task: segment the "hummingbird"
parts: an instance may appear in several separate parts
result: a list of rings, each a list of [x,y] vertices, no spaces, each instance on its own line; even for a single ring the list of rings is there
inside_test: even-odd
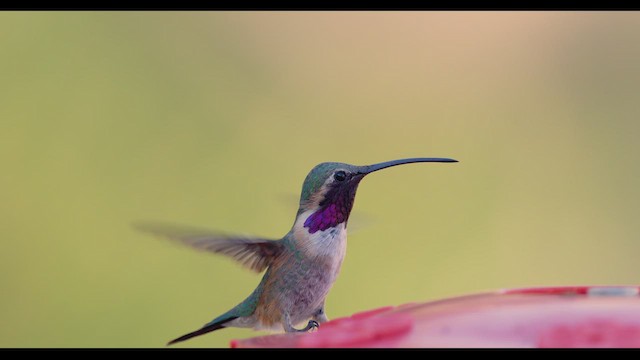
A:
[[[280,240],[234,235],[145,223],[137,223],[137,228],[190,246],[196,249],[229,256],[259,274],[266,269],[261,281],[252,293],[242,302],[198,329],[170,341],[167,346],[226,327],[252,328],[256,330],[270,330],[290,332],[305,332],[319,328],[328,318],[325,312],[325,300],[339,273],[346,252],[347,224],[359,183],[367,175],[376,171],[403,164],[426,162],[452,163],[458,160],[446,158],[409,158],[362,166],[336,162],[327,162],[316,165],[308,174],[303,183],[298,210],[292,228]],[[299,328],[295,327],[306,322],[306,326]]]

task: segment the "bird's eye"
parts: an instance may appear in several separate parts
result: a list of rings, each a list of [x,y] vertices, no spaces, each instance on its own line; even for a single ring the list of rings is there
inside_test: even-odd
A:
[[[343,181],[345,180],[347,176],[345,171],[340,171],[342,170],[335,172],[334,177],[335,180],[338,181]]]

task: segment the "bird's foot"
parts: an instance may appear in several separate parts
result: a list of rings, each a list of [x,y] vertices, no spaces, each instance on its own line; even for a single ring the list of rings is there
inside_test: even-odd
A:
[[[318,322],[314,320],[309,320],[308,324],[302,329],[298,329],[292,328],[293,332],[296,332],[301,333],[313,331],[319,328],[319,326],[320,326]]]
[[[309,321],[305,328],[297,331],[301,332],[305,332],[314,331],[318,329],[320,325],[319,324],[317,321],[313,320],[309,320]]]
[[[317,329],[320,327],[319,322],[315,320],[309,320],[306,326],[302,329],[297,329],[293,327],[290,321],[289,315],[285,313],[284,318],[283,325],[285,332],[289,332],[298,333],[306,332]]]

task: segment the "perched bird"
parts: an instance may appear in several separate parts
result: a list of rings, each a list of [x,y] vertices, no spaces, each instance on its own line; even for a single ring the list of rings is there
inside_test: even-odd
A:
[[[396,165],[421,162],[457,162],[456,160],[444,158],[410,158],[363,166],[356,166],[343,163],[331,162],[322,163],[314,167],[307,176],[302,187],[300,202],[295,221],[290,231],[279,240],[227,235],[145,223],[136,225],[139,229],[175,240],[198,249],[229,256],[256,272],[266,271],[259,285],[244,301],[206,324],[201,328],[170,341],[168,345],[183,341],[224,327],[234,327],[278,330],[288,332],[302,332],[317,328],[328,319],[325,313],[325,299],[338,274],[346,252],[347,222],[352,209],[357,188],[363,177],[370,173]],[[307,325],[300,329],[294,327],[306,321]]]

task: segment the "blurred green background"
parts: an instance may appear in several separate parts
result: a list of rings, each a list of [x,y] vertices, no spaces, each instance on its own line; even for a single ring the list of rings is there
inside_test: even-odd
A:
[[[302,181],[313,165],[326,160],[365,164],[406,157],[432,156],[457,158],[461,163],[412,165],[385,170],[362,181],[355,206],[347,256],[340,275],[327,300],[328,316],[334,318],[377,307],[512,287],[584,284],[638,284],[640,140],[640,12],[0,12],[0,245],[0,347],[161,347],[172,338],[195,329],[245,298],[261,278],[226,258],[200,253],[134,231],[130,225],[137,220],[155,220],[279,238],[292,226]],[[258,335],[248,329],[227,329],[178,345],[188,347],[227,347],[230,339]]]

